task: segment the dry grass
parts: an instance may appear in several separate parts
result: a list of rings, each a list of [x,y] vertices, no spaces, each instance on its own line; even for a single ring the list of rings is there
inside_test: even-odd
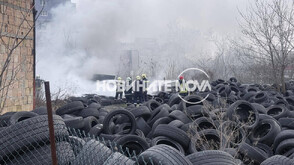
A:
[[[234,148],[238,153],[238,145],[246,139],[250,134],[246,128],[246,125],[251,125],[254,119],[253,114],[250,114],[247,121],[235,122],[231,120],[226,117],[226,111],[229,106],[223,98],[217,108],[208,103],[204,103],[203,107],[205,112],[206,113],[201,115],[205,116],[209,121],[214,121],[210,123],[212,124],[207,124],[207,127],[200,126],[194,121],[197,121],[193,117],[188,115],[193,122],[189,127],[188,134],[192,141],[195,145],[197,150],[223,150],[226,148]],[[201,131],[211,128],[217,131],[219,139],[203,136],[200,135]],[[247,159],[245,154],[242,158],[236,155],[235,158],[240,159],[245,162],[250,164],[254,163],[250,160],[242,160]],[[235,116],[235,120],[240,120],[240,116]],[[208,113],[211,115],[204,115]]]

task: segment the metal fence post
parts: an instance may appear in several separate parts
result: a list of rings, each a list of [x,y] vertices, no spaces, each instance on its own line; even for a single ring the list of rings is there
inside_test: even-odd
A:
[[[51,101],[50,86],[48,81],[46,81],[45,83],[44,81],[45,88],[46,102],[47,106],[48,122],[49,129],[50,141],[51,149],[52,163],[53,165],[57,165],[57,157],[56,152],[55,137],[54,132],[53,119],[52,108]]]

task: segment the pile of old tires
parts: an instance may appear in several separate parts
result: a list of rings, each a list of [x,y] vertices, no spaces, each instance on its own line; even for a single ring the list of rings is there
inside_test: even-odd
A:
[[[33,112],[19,112],[15,113],[7,113],[1,116],[0,117],[1,122],[0,133],[0,164],[51,164],[50,144],[49,143],[48,119],[47,115],[39,115]],[[57,156],[59,164],[68,164],[74,160],[75,156],[69,141],[69,134],[66,126],[60,116],[55,115],[53,116],[55,133],[56,143]]]
[[[196,92],[184,98],[185,102],[176,94],[161,92],[140,106],[130,105],[109,112],[101,106],[96,106],[100,102],[85,105],[85,100],[83,110],[81,101],[79,108],[73,109],[66,107],[62,107],[55,112],[63,117],[68,127],[83,130],[87,134],[104,140],[107,146],[129,157],[138,155],[137,161],[146,164],[151,163],[170,162],[166,164],[184,164],[189,161],[193,164],[271,164],[294,164],[292,160],[294,156],[294,132],[293,128],[294,116],[294,99],[293,90],[288,90],[284,95],[278,92],[271,86],[254,84],[248,85],[238,83],[234,77],[228,81],[218,80],[211,83],[212,87],[212,91],[200,92]],[[191,104],[186,102],[199,102],[198,104]],[[160,149],[168,146],[173,149]],[[75,101],[65,106],[78,103]],[[199,101],[208,96],[204,102]],[[177,152],[178,156],[166,156],[176,154]]]
[[[197,91],[188,96],[184,97],[184,101],[176,94],[161,92],[146,102],[140,105],[130,105],[111,110],[103,106],[115,104],[111,99],[99,96],[89,95],[84,97],[72,98],[70,102],[56,110],[54,116],[56,136],[57,152],[59,164],[160,164],[173,165],[184,164],[203,165],[207,164],[230,165],[248,164],[253,165],[261,164],[266,165],[294,165],[294,91],[290,89],[284,94],[275,91],[272,86],[255,84],[240,84],[234,77],[228,81],[220,80],[211,82],[212,89],[201,92]],[[17,162],[32,161],[38,162],[36,154],[42,153],[38,156],[50,163],[48,126],[46,115],[46,108],[41,107],[29,112],[6,113],[0,117],[0,164],[17,164]],[[205,101],[201,101],[205,97]]]
[[[49,138],[48,115],[40,115],[34,112],[41,112],[39,108],[33,112],[10,112],[0,116],[1,123],[0,132],[0,164],[19,165],[27,164],[46,165],[52,164],[51,147]],[[77,136],[71,135],[73,131],[67,128],[63,118],[57,115],[53,115],[53,123],[58,164],[64,165],[77,164],[97,164],[110,165],[129,164],[133,164],[136,162],[106,146],[106,142],[80,134]]]

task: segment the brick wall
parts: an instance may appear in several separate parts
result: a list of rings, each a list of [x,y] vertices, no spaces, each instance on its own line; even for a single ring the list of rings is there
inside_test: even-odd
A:
[[[2,69],[5,61],[10,51],[7,47],[11,47],[10,49],[14,47],[21,41],[20,45],[15,48],[12,52],[11,58],[8,69],[5,73],[4,81],[9,82],[9,88],[2,83],[2,87],[6,88],[0,92],[2,113],[9,111],[19,111],[23,110],[27,111],[33,109],[33,97],[34,73],[33,71],[34,57],[33,53],[34,41],[33,19],[32,0],[0,0],[0,30],[2,39],[0,45],[0,72]],[[2,91],[7,91],[7,95],[2,93],[4,93],[6,93]],[[25,37],[26,33],[28,35]]]

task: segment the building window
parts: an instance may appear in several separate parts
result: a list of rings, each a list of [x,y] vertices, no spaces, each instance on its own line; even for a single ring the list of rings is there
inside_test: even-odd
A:
[[[40,2],[41,6],[45,6],[45,0],[40,0]]]
[[[41,16],[48,16],[48,15],[47,11],[42,11],[41,14]]]

